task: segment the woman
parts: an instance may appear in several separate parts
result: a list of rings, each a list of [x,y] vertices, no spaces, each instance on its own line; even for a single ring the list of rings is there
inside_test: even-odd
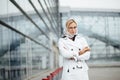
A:
[[[88,67],[86,63],[85,64],[85,60],[88,60],[90,56],[90,49],[85,39],[86,38],[84,38],[81,36],[77,34],[77,24],[75,20],[71,19],[69,19],[66,23],[66,28],[65,33],[63,37],[59,39],[59,44],[58,42],[60,52],[64,59],[63,68],[62,79],[60,80],[89,80],[88,75]]]

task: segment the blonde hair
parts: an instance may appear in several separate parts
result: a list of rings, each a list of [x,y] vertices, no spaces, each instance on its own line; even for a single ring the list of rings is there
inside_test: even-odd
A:
[[[66,23],[66,27],[67,29],[69,25],[73,23],[75,23],[77,25],[76,21],[73,19],[69,19]]]

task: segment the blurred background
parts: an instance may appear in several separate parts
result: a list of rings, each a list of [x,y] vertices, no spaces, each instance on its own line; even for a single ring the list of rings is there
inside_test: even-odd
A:
[[[41,80],[57,69],[62,67],[63,58],[62,57],[59,52],[58,47],[58,40],[61,36],[63,33],[65,27],[65,23],[68,19],[72,18],[76,20],[78,24],[78,29],[79,34],[84,35],[91,49],[91,56],[87,63],[89,67],[89,79],[92,80],[120,80],[120,39],[120,0],[0,0],[0,80]],[[55,78],[51,80],[60,80],[60,77],[62,73],[56,73],[60,75]]]

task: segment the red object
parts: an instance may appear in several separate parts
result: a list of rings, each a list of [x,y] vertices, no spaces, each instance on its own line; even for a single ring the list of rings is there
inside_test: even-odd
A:
[[[44,78],[41,80],[50,80],[48,78]]]
[[[44,78],[41,80],[52,80],[56,75],[57,77],[57,73],[58,75],[61,70],[62,72],[63,67],[56,69],[54,72],[50,73],[51,74],[46,77],[48,78]]]

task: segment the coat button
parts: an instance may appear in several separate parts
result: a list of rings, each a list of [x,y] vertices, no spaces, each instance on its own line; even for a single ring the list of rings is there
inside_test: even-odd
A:
[[[66,71],[69,72],[69,69]]]
[[[73,51],[73,49],[70,50]]]
[[[75,69],[75,67],[72,68]]]

